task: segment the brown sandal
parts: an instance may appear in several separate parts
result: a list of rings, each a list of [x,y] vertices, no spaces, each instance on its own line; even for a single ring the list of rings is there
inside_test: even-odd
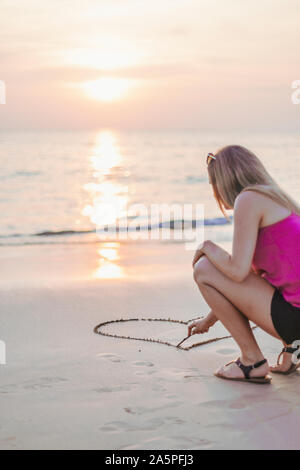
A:
[[[221,374],[215,373],[214,375],[217,377],[228,380],[248,382],[260,384],[270,384],[272,379],[270,376],[258,377],[250,377],[250,372],[254,369],[259,367],[267,362],[267,358],[254,364],[249,366],[245,366],[245,365],[241,363],[240,359],[239,357],[236,361],[232,361],[227,364],[226,365],[226,366],[232,363],[236,363],[240,369],[241,369],[244,374],[244,378],[233,378],[227,377]]]
[[[300,362],[296,363],[298,364],[292,364],[288,370],[286,371],[272,371],[272,373],[280,374],[284,375],[288,375],[296,371],[300,366]],[[297,348],[289,347],[284,347],[278,357],[277,361],[277,365],[280,365],[280,359],[283,354],[286,353],[294,354],[299,348],[299,346],[295,347]],[[300,353],[298,354],[297,355],[297,359],[300,359]]]

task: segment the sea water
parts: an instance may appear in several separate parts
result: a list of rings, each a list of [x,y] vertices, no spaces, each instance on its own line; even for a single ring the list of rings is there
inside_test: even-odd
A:
[[[95,242],[99,237],[99,226],[112,226],[117,216],[112,208],[117,208],[131,220],[135,219],[137,205],[150,209],[152,205],[178,206],[203,204],[206,238],[217,240],[230,240],[232,236],[232,226],[223,216],[216,203],[207,177],[206,158],[207,152],[215,152],[219,147],[230,144],[244,145],[257,154],[273,177],[291,196],[300,202],[300,136],[292,133],[231,133],[221,134],[216,132],[178,131],[123,131],[112,129],[99,129],[94,131],[74,132],[0,132],[0,244],[68,243]],[[146,220],[142,220],[139,232],[149,232],[152,228]],[[176,218],[170,214],[171,228]],[[161,224],[170,223],[167,216]],[[128,241],[133,241],[134,237],[127,236]]]

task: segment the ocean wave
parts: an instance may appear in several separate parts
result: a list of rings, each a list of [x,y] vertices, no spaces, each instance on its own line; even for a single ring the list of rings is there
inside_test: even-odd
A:
[[[87,236],[92,236],[98,234],[106,234],[125,232],[142,232],[163,229],[176,231],[177,230],[197,229],[202,226],[222,226],[230,224],[232,217],[228,220],[223,217],[217,217],[213,218],[204,219],[204,225],[202,220],[168,220],[155,224],[150,225],[136,222],[134,225],[134,218],[129,218],[130,222],[129,225],[122,225],[122,222],[116,226],[105,225],[96,229],[84,229],[76,230],[72,229],[56,230],[45,230],[30,234],[28,233],[22,233],[6,234],[0,235],[0,245],[19,245],[40,243],[50,243],[51,240],[60,239],[59,243],[70,243],[75,237],[80,243],[80,238]]]

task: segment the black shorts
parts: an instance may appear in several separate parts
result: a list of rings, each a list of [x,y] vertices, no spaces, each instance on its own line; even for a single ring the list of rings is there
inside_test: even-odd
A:
[[[293,306],[293,305],[286,301],[278,289],[275,289],[271,303],[271,315],[274,326],[276,331],[286,344],[292,344],[296,340],[300,340],[300,307]]]

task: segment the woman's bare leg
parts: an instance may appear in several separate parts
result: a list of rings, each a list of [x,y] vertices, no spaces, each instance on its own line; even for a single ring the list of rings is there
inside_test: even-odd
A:
[[[263,279],[252,273],[242,282],[236,282],[230,279],[223,274],[204,256],[196,263],[194,271],[194,278],[202,294],[215,315],[223,324],[233,337],[241,349],[241,361],[246,365],[250,365],[263,359],[263,355],[257,343],[250,326],[249,320],[251,320],[267,332],[276,338],[280,339],[273,325],[270,313],[271,300],[275,289]],[[220,372],[224,375],[231,377],[243,377],[243,372],[234,364],[222,368]],[[266,375],[269,369],[267,363],[251,372],[251,376],[261,376]]]

